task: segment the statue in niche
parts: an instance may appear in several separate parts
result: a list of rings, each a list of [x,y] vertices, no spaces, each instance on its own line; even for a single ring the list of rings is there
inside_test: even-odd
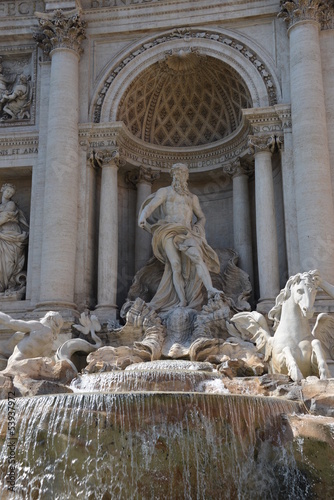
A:
[[[14,86],[11,92],[5,91],[1,92],[0,108],[1,110],[1,121],[10,120],[30,119],[30,108],[32,100],[32,90],[30,82],[31,77],[21,74],[18,81]]]
[[[219,290],[213,287],[210,272],[219,273],[220,265],[218,257],[214,250],[208,245],[205,235],[205,218],[196,195],[190,193],[187,183],[189,175],[188,167],[184,164],[179,163],[172,166],[171,173],[173,179],[171,186],[162,188],[145,200],[140,211],[138,225],[153,235],[152,242],[154,256],[164,264],[164,272],[156,293],[149,304],[157,311],[164,312],[176,307],[186,307],[197,309],[203,305],[203,284],[209,297],[219,294]]]
[[[11,299],[13,300],[21,298],[24,292],[25,284],[25,274],[23,270],[25,262],[25,252],[28,239],[28,231],[29,227],[26,219],[23,213],[12,199],[15,193],[15,186],[11,184],[4,184],[1,189],[2,195],[2,201],[0,205],[0,299]]]

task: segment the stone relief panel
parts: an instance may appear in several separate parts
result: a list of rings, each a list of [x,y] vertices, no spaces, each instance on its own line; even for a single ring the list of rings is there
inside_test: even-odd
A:
[[[34,81],[36,81],[36,69],[35,54],[31,51],[28,52],[24,47],[19,53],[20,48],[15,48],[17,52],[9,50],[0,49],[0,126],[13,126],[26,124],[30,125],[34,123],[35,113],[35,88]]]

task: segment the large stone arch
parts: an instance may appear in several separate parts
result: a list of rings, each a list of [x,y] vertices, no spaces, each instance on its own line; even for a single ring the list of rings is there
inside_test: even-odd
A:
[[[248,38],[228,30],[212,30],[196,28],[187,28],[168,31],[162,34],[148,37],[135,44],[105,68],[104,75],[96,89],[93,97],[90,112],[91,119],[96,123],[116,121],[118,107],[124,93],[133,80],[139,76],[143,71],[153,64],[164,59],[167,51],[187,50],[191,48],[202,54],[219,60],[228,65],[237,72],[246,84],[252,97],[253,107],[266,107],[280,102],[281,94],[279,82],[276,76],[273,62],[263,50]]]

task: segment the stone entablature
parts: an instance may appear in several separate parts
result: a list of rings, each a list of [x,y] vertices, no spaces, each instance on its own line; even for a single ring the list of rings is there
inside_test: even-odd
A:
[[[241,126],[227,141],[220,141],[213,146],[212,145],[198,148],[177,148],[173,149],[154,146],[146,143],[134,137],[126,128],[122,122],[117,122],[110,124],[93,124],[81,125],[79,135],[81,147],[88,148],[88,151],[100,149],[113,148],[117,145],[119,149],[120,158],[136,166],[143,165],[167,171],[174,162],[181,161],[188,164],[190,171],[205,171],[220,168],[222,164],[240,156],[243,151],[247,148],[247,137],[249,133],[249,126],[244,123]]]
[[[18,135],[16,132],[15,137],[0,138],[0,158],[7,159],[12,159],[26,157],[30,156],[37,157],[39,141],[38,134],[28,136],[24,135]]]

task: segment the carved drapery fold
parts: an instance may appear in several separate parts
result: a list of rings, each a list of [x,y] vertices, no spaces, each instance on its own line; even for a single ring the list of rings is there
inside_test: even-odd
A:
[[[83,51],[81,44],[85,38],[85,31],[86,23],[80,19],[80,14],[76,9],[65,13],[59,9],[51,14],[37,13],[39,20],[40,30],[33,35],[34,39],[38,42],[38,45],[42,48],[44,53],[48,54],[53,50],[57,48],[68,48],[73,50],[80,55]]]

